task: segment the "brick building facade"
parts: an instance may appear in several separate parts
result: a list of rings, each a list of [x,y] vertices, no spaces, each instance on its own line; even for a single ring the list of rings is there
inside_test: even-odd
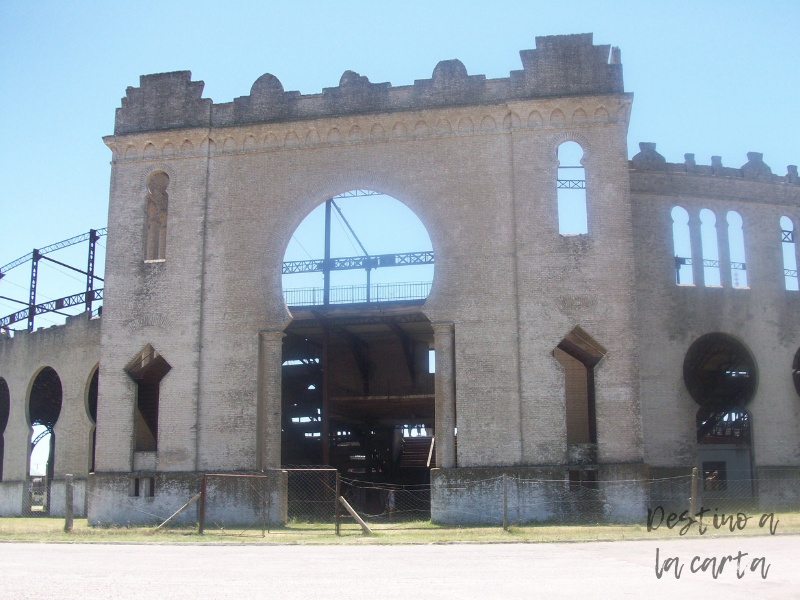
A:
[[[285,465],[285,368],[288,339],[321,340],[319,329],[341,330],[340,347],[359,334],[371,348],[371,372],[361,371],[366,398],[400,363],[421,397],[428,346],[437,353],[427,426],[435,432],[435,468],[430,475],[435,520],[464,521],[465,507],[483,499],[451,486],[505,473],[543,479],[579,478],[599,488],[608,519],[640,518],[644,501],[640,481],[654,475],[685,474],[698,465],[723,462],[796,484],[800,467],[800,399],[792,381],[800,339],[796,316],[800,299],[783,258],[781,217],[800,220],[800,182],[793,166],[785,177],[774,175],[755,152],[740,169],[697,165],[689,154],[685,164],[668,164],[649,143],[629,162],[626,137],[633,95],[624,91],[620,53],[583,35],[536,38],[536,49],[521,51],[523,69],[497,80],[470,74],[458,60],[440,61],[429,78],[398,88],[347,71],[337,86],[309,96],[285,91],[274,75],[261,76],[248,95],[223,104],[201,97],[203,85],[186,72],[147,75],[122,98],[113,135],[104,138],[112,158],[103,322],[75,316],[65,326],[0,340],[0,376],[8,385],[9,418],[5,430],[0,512],[18,515],[27,471],[30,387],[40,368],[51,366],[61,378],[64,407],[56,424],[55,484],[70,472],[89,489],[88,512],[91,523],[148,521],[148,513],[169,512],[197,492],[199,473],[257,471]],[[413,210],[428,230],[436,260],[432,289],[426,301],[385,310],[366,307],[314,316],[304,335],[301,320],[284,302],[281,280],[283,255],[293,231],[316,205],[349,190],[373,190],[396,198]],[[559,234],[559,147],[568,141],[582,147],[587,233]],[[704,429],[744,411],[748,425],[747,451],[723,438],[709,451]],[[100,363],[95,460],[89,477],[93,419],[84,415],[89,381]],[[730,257],[726,220],[731,210],[741,216],[746,262]],[[687,211],[691,256],[680,256],[673,244],[676,205]],[[716,214],[716,257],[701,238],[700,209]],[[719,366],[730,342],[750,355],[754,367]],[[696,364],[687,366],[687,352],[706,334],[716,334]],[[723,379],[693,395],[685,381],[693,376]],[[131,499],[131,480],[152,481],[155,492]],[[340,367],[342,379],[359,372],[353,360]],[[715,260],[720,284],[703,280]],[[753,385],[746,398],[735,385],[746,378]],[[354,329],[355,317],[384,324]],[[391,329],[401,344],[383,351]],[[144,409],[141,398],[156,393],[156,406]]]

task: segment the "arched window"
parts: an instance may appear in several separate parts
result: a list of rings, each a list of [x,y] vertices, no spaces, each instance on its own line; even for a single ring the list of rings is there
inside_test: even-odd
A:
[[[716,227],[716,216],[710,209],[701,209],[700,214],[704,280],[707,287],[719,287],[721,283],[719,267],[719,254]]]
[[[698,466],[703,474],[703,491],[706,499],[712,498],[714,493],[726,493],[730,490],[742,494],[748,494],[751,471],[751,418],[745,407],[755,395],[757,376],[755,360],[747,348],[740,342],[727,334],[715,332],[703,335],[692,344],[686,354],[683,367],[684,381],[688,392],[699,406],[696,416],[696,430]]]
[[[748,282],[746,270],[745,249],[742,225],[744,224],[742,218],[737,211],[728,211],[726,218],[728,225],[728,235],[730,258],[731,278],[732,288],[748,288]]]
[[[169,176],[161,170],[153,173],[148,177],[146,198],[147,208],[147,222],[146,237],[145,260],[165,260],[165,255],[168,203],[168,197],[167,188],[169,184]]]
[[[781,230],[782,248],[785,284],[785,289],[791,291],[799,291],[796,257],[796,252],[794,238],[794,225],[792,220],[788,216],[783,216],[780,220]]]
[[[743,407],[753,398],[756,388],[756,367],[754,358],[747,348],[739,341],[727,334],[714,332],[703,335],[694,342],[687,352],[683,367],[684,381],[691,396],[699,405],[718,413],[723,414],[734,407]]]
[[[675,206],[671,212],[673,223],[672,229],[676,279],[677,285],[694,285],[692,266],[692,259],[689,224],[688,226],[689,214],[685,209],[679,206]]]
[[[583,150],[579,144],[573,141],[569,141],[561,144],[558,148],[558,164],[557,187],[559,227],[559,235],[576,235],[588,233],[588,226],[585,181],[585,171],[582,164]]]

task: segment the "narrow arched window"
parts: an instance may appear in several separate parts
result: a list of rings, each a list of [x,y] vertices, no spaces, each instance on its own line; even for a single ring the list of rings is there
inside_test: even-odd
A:
[[[146,208],[147,214],[145,260],[165,260],[165,255],[168,203],[168,197],[167,188],[169,184],[169,176],[161,170],[151,174],[147,180]]]
[[[780,220],[781,230],[782,248],[784,272],[785,284],[785,289],[791,291],[798,291],[798,277],[794,236],[794,225],[792,220],[788,216],[783,216]]]
[[[737,211],[728,211],[726,218],[728,225],[728,234],[731,275],[732,288],[748,288],[748,282],[746,269],[745,250],[743,231],[743,220]]]
[[[701,209],[700,214],[704,280],[707,287],[719,287],[721,283],[719,265],[719,254],[716,227],[716,216],[710,209]]]
[[[583,150],[579,144],[572,141],[561,143],[558,149],[558,162],[557,189],[559,225],[559,234],[564,235],[578,235],[588,233],[588,227],[585,178],[585,172],[582,164]]]
[[[685,209],[679,206],[675,206],[671,212],[673,223],[672,227],[676,282],[679,285],[694,285],[692,266],[692,259],[689,224],[689,214]]]

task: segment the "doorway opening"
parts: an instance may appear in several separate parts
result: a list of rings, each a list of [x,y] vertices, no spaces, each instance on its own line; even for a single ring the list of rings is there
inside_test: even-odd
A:
[[[563,367],[565,379],[566,427],[569,464],[576,465],[597,465],[597,443],[594,368],[608,351],[580,327],[576,326],[559,344],[553,351],[553,355]]]

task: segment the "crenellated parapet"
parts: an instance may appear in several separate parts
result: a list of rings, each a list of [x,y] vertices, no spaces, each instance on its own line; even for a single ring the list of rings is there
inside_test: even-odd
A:
[[[771,169],[763,160],[763,154],[758,152],[747,152],[747,162],[738,168],[724,167],[720,156],[711,156],[711,165],[697,165],[694,154],[690,153],[685,154],[685,161],[681,163],[668,163],[664,157],[657,152],[655,143],[643,142],[639,144],[640,150],[630,161],[631,173],[662,173],[707,176],[757,182],[800,186],[800,179],[797,165],[788,165],[786,174],[782,176],[773,173]]]
[[[140,76],[140,88],[128,87],[120,108],[116,110],[115,129],[116,135],[153,130],[208,126],[211,114],[212,100],[201,98],[204,82],[200,81],[191,81],[191,71],[178,71],[167,73]]]
[[[536,49],[520,51],[523,69],[511,72],[508,78],[488,79],[483,75],[469,75],[465,66],[458,59],[438,62],[430,79],[416,80],[413,85],[394,87],[389,83],[371,83],[367,77],[351,71],[343,74],[337,87],[323,88],[322,93],[304,95],[296,91],[285,91],[278,78],[270,74],[263,75],[253,84],[249,96],[240,97],[229,103],[214,104],[211,99],[201,98],[204,82],[191,80],[190,71],[183,71],[141,76],[139,88],[129,87],[116,114],[114,135],[183,128],[219,127],[390,111],[416,110],[449,106],[474,105],[537,98],[624,93],[620,51],[607,45],[593,45],[592,33],[573,35],[536,37]]]

